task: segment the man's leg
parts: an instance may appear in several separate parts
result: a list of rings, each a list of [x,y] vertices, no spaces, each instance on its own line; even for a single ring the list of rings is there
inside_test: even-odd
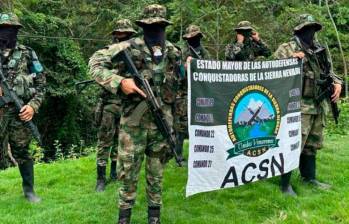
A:
[[[34,163],[31,156],[29,152],[29,145],[32,137],[29,129],[23,126],[22,122],[17,119],[12,119],[9,125],[9,132],[11,133],[9,136],[9,143],[11,147],[13,156],[18,164],[19,170],[22,177],[22,185],[25,198],[30,202],[36,203],[42,200],[35,194],[34,187]]]
[[[150,142],[150,147],[148,147],[146,154],[147,154],[146,163],[146,178],[147,186],[146,186],[148,205],[148,224],[160,224],[160,211],[162,203],[162,194],[163,172],[165,167],[165,163],[166,159],[164,158],[165,152],[169,150],[167,142],[163,138],[158,130],[154,130],[150,132],[148,139]]]
[[[177,136],[177,141],[176,150],[177,154],[181,161],[185,161],[185,159],[183,157],[183,147],[184,141],[187,135],[185,132],[177,132],[176,138]]]
[[[117,170],[118,178],[121,184],[119,191],[119,224],[126,224],[130,223],[131,215],[131,210],[135,202],[136,198],[137,185],[138,183],[141,166],[144,158],[144,154],[147,143],[147,130],[139,127],[129,127],[126,125],[121,125],[119,137],[118,158],[117,166]]]
[[[116,163],[117,165],[118,149],[119,134],[120,126],[120,117],[118,116],[116,117],[115,118],[115,131],[113,140],[113,144],[110,155],[111,162],[110,171],[110,179],[113,181],[117,180]]]
[[[327,184],[319,182],[316,178],[316,158],[317,150],[321,149],[323,144],[323,132],[325,119],[323,113],[318,115],[313,115],[312,123],[309,126],[311,127],[307,138],[304,143],[302,152],[300,160],[300,169],[302,180],[306,183],[313,185],[322,189],[329,189],[331,186]]]
[[[110,151],[113,145],[114,138],[115,132],[115,115],[112,113],[105,110],[103,112],[103,116],[101,122],[98,132],[97,155],[97,177],[96,190],[97,192],[101,192],[105,190],[106,182],[106,167],[108,163],[108,159],[110,154]]]

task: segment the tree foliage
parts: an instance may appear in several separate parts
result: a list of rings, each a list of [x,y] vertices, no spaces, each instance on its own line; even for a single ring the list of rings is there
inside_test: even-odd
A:
[[[47,100],[42,107],[38,122],[45,141],[46,149],[46,157],[50,158],[55,154],[53,144],[58,140],[63,148],[81,144],[81,142],[94,143],[96,129],[93,125],[92,119],[93,107],[96,101],[98,88],[94,87],[89,88],[81,94],[77,94],[73,84],[79,80],[89,79],[87,64],[88,59],[94,51],[109,43],[110,35],[116,20],[123,18],[128,18],[134,21],[139,17],[145,5],[152,3],[159,3],[167,6],[170,18],[174,25],[168,28],[168,37],[171,41],[181,45],[181,37],[187,26],[192,23],[200,25],[206,37],[204,43],[212,54],[218,59],[223,59],[224,51],[224,46],[234,40],[234,28],[239,21],[248,20],[252,22],[263,38],[270,46],[274,50],[282,43],[290,39],[296,22],[297,15],[304,13],[313,14],[324,26],[324,31],[317,37],[329,46],[333,60],[335,70],[338,74],[343,74],[343,65],[339,51],[335,32],[328,15],[324,2],[320,0],[299,0],[285,1],[271,0],[267,1],[259,0],[217,0],[213,1],[197,0],[162,0],[157,1],[147,0],[130,1],[122,0],[87,0],[83,1],[75,0],[17,0],[9,1],[0,1],[0,7],[6,11],[13,11],[19,15],[24,26],[21,32],[20,41],[36,50],[46,70],[48,82],[48,91]],[[328,3],[338,29],[347,63],[349,60],[349,0],[332,0]],[[29,36],[46,36],[34,38]]]

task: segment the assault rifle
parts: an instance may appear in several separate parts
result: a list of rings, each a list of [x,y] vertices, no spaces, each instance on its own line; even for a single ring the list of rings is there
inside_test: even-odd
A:
[[[82,81],[75,83],[75,87],[78,93],[80,93],[90,84],[94,83],[96,81],[92,79],[93,80],[88,80]]]
[[[128,53],[125,50],[120,52],[120,56],[124,61],[129,71],[131,72],[136,83],[145,93],[147,97],[145,99],[150,110],[154,118],[156,124],[163,137],[167,140],[171,150],[171,152],[175,159],[178,166],[182,167],[181,161],[178,156],[176,152],[176,141],[173,133],[167,121],[166,120],[163,112],[158,101],[155,96],[147,79],[145,79],[143,75],[139,73],[134,63]]]
[[[0,97],[0,109],[8,104],[13,103],[16,109],[17,113],[19,113],[22,108],[23,108],[24,104],[23,102],[17,95],[9,85],[5,76],[3,73],[2,66],[2,61],[1,54],[2,54],[0,51],[0,87],[3,91],[3,95],[4,96]],[[24,121],[24,125],[28,128],[29,128],[32,133],[34,138],[36,139],[40,146],[41,145],[42,145],[41,135],[40,134],[37,127],[32,120],[31,121],[25,122]]]
[[[200,55],[198,53],[192,46],[188,44],[188,46],[191,51],[194,55],[196,59],[202,59]]]
[[[319,61],[323,68],[324,73],[320,74],[320,80],[317,80],[317,85],[321,86],[320,87],[320,91],[317,97],[316,96],[316,101],[319,105],[323,100],[327,99],[330,101],[332,113],[335,123],[338,124],[339,114],[340,116],[340,110],[338,107],[337,103],[332,101],[331,96],[333,95],[334,91],[334,85],[333,87],[334,80],[332,76],[330,75],[331,71],[331,65],[327,58],[326,52],[326,48],[320,48],[313,52],[314,53]]]
[[[320,90],[315,100],[316,103],[319,104],[324,100],[328,99],[331,105],[331,109],[334,120],[337,125],[338,123],[339,116],[340,114],[340,110],[337,103],[332,101],[331,96],[333,95],[334,91],[334,85],[333,87],[334,80],[332,76],[331,75],[331,64],[328,60],[326,50],[327,49],[323,47],[319,47],[311,53],[315,56],[319,63],[318,63],[321,67],[323,73],[320,74],[320,79],[316,80],[316,84],[320,87]],[[300,45],[305,54],[310,54],[305,48],[300,39],[296,36],[295,37],[296,42]]]

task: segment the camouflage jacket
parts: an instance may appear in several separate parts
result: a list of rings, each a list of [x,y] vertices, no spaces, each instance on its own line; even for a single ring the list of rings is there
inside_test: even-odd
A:
[[[320,74],[324,72],[321,67],[318,60],[312,52],[305,52],[305,57],[303,60],[303,91],[302,89],[303,94],[302,98],[301,107],[302,113],[307,114],[318,114],[322,112],[327,113],[328,109],[327,101],[324,101],[320,104],[315,103],[315,98],[319,92],[319,87],[315,81],[320,79]],[[290,42],[280,45],[276,52],[274,53],[274,57],[278,59],[288,58],[292,57],[293,53],[303,51],[300,45],[296,42],[294,38]],[[335,83],[342,84],[341,79],[332,72],[330,75],[335,79]],[[318,43],[314,44],[318,47],[322,46]]]
[[[272,54],[268,46],[261,40],[258,42],[254,41],[250,41],[242,43],[240,43],[236,42],[232,44],[228,44],[225,49],[225,56],[226,60],[233,61],[245,61],[249,60],[251,61],[255,60],[259,57],[261,56],[268,57]]]
[[[37,56],[34,50],[28,47],[21,45],[17,45],[15,49],[11,51],[4,50],[1,56],[2,60],[2,66],[4,74],[13,90],[14,90],[19,98],[22,99],[23,103],[31,106],[34,110],[37,113],[44,99],[45,93],[45,89],[46,79],[43,73],[43,68],[39,61]]]
[[[167,108],[171,108],[174,103],[179,84],[179,77],[177,73],[178,67],[181,61],[179,50],[171,43],[166,41],[164,54],[165,56],[161,63],[157,65],[153,62],[150,51],[142,38],[135,38],[120,43],[112,45],[107,48],[97,51],[90,59],[89,64],[90,72],[97,82],[107,90],[112,93],[115,94],[119,93],[121,99],[122,113],[125,118],[134,114],[133,111],[138,111],[138,105],[145,100],[138,94],[125,95],[123,92],[119,91],[121,81],[126,78],[132,78],[132,75],[127,71],[126,66],[119,66],[124,63],[119,56],[119,53],[123,50],[127,49],[131,57],[139,72],[148,80],[152,87],[155,95],[160,100],[162,105],[167,105]],[[142,111],[143,112],[137,114],[142,117],[145,111]],[[165,111],[168,113],[172,113],[172,111]]]
[[[186,76],[180,80],[181,82],[180,88],[177,94],[177,99],[184,99],[187,95],[187,76]],[[182,51],[182,59],[185,63],[186,61],[186,59],[190,56],[194,58],[196,58],[196,57],[188,45],[185,45],[185,46]],[[210,59],[211,57],[211,56],[207,50],[203,47],[201,46],[195,49],[194,49],[201,58],[202,59]]]
[[[196,53],[200,56],[201,59],[207,59],[211,58],[210,54],[209,53],[203,46],[199,46],[198,48],[194,49]],[[192,56],[190,57],[196,58],[196,57],[193,51],[188,47],[190,46],[186,45],[185,46],[182,50],[182,55],[183,61],[186,61],[187,57]]]
[[[103,83],[98,82],[100,79],[94,75],[95,81],[101,86],[99,94],[101,104],[98,105],[102,107],[103,108],[95,108],[98,110],[102,110],[104,109],[108,111],[117,115],[120,115],[121,111],[121,101],[120,94],[118,93],[116,94],[112,92],[105,88],[104,87]],[[112,64],[112,70],[116,72],[117,74],[119,70],[121,70],[125,69],[125,64],[122,62],[118,62],[120,63],[116,63]],[[116,44],[114,43],[110,44],[102,49],[108,49],[111,45]]]

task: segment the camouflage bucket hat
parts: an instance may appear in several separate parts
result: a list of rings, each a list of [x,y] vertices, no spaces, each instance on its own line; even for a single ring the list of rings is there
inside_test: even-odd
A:
[[[153,24],[162,24],[166,26],[169,25],[173,24],[172,23],[166,19],[166,9],[164,6],[156,4],[155,4],[145,7],[145,8],[141,19],[136,21],[136,24],[139,26]]]
[[[0,13],[0,26],[15,26],[21,28],[23,27],[21,23],[20,25],[19,19],[15,14],[11,13]]]
[[[186,34],[183,35],[183,39],[189,39],[198,35],[201,35],[199,36],[204,37],[203,33],[201,31],[199,26],[194,25],[190,25],[186,30]]]
[[[252,26],[251,22],[247,21],[240,21],[235,29],[235,31],[242,30],[254,30],[254,28]]]
[[[137,33],[135,29],[134,29],[130,20],[128,19],[123,19],[116,21],[115,25],[115,29],[112,32],[112,34],[114,34],[118,32],[123,33],[123,32],[126,33],[130,33],[134,34]]]
[[[316,31],[320,31],[322,29],[322,25],[320,23],[316,22],[313,16],[308,14],[303,14],[299,16],[297,25],[294,29],[295,32],[300,30],[304,28],[304,27],[308,27],[312,26],[315,27]]]

